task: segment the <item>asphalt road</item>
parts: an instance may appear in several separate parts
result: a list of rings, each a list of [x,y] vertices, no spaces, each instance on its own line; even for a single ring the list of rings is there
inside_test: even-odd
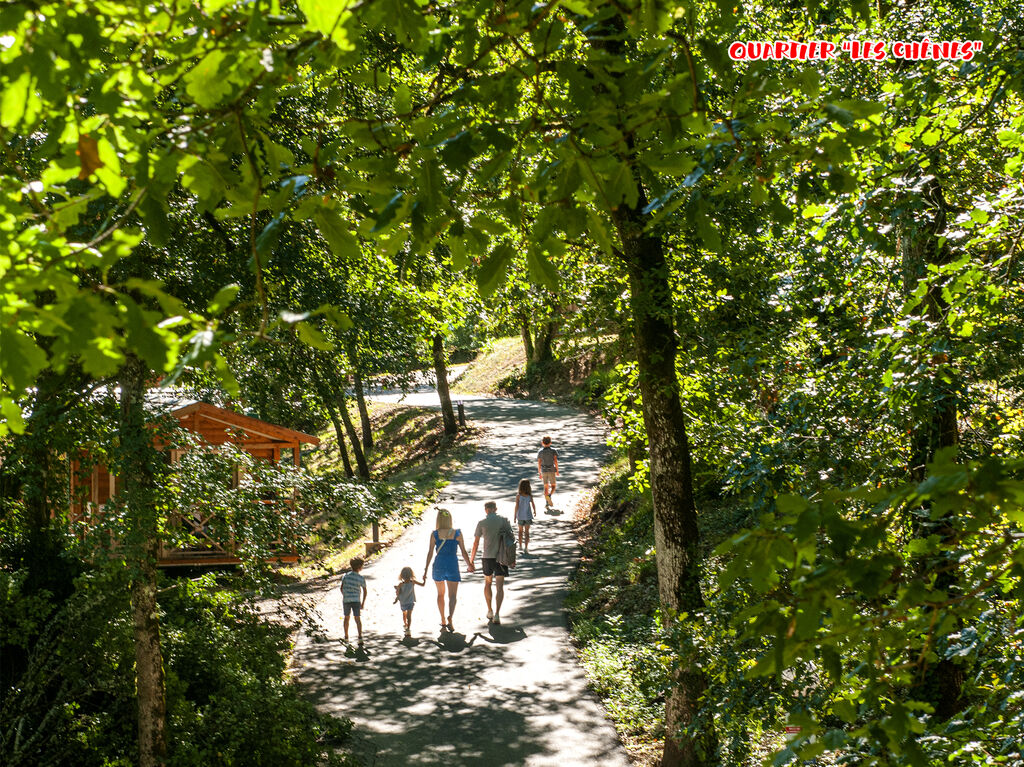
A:
[[[418,589],[410,639],[403,639],[401,614],[393,599],[400,569],[409,564],[421,578],[435,515],[430,511],[385,553],[363,569],[370,594],[363,614],[365,647],[348,650],[342,642],[340,576],[327,580],[318,605],[324,639],[302,634],[297,641],[295,660],[298,679],[319,707],[353,719],[377,767],[413,765],[624,766],[629,762],[612,726],[588,687],[569,640],[563,603],[579,551],[571,529],[571,510],[582,491],[594,485],[606,453],[604,428],[600,420],[567,408],[538,402],[463,396],[468,419],[485,430],[477,454],[455,475],[440,504],[449,509],[470,550],[476,523],[484,515],[483,502],[495,499],[499,513],[510,517],[518,480],[531,478],[539,512],[529,553],[507,579],[501,626],[488,625],[478,558],[475,575],[463,570],[453,633],[441,632],[433,581]],[[561,473],[554,514],[543,513],[543,493],[537,488],[536,455],[543,435],[550,435],[559,455]],[[422,391],[405,398],[407,404],[437,406],[436,393]],[[398,400],[398,395],[376,395],[382,399]]]

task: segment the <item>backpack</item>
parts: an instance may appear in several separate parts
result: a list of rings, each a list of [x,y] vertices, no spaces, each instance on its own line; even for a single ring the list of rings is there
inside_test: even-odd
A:
[[[511,569],[516,566],[516,540],[509,526],[499,534],[498,543],[498,547],[495,558],[497,563],[505,566]]]

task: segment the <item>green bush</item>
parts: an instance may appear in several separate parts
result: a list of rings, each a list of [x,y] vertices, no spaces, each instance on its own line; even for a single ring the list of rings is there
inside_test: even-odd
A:
[[[254,605],[224,583],[206,575],[198,580],[179,579],[162,582],[161,613],[168,725],[168,767],[197,767],[201,765],[355,765],[354,758],[339,749],[349,740],[350,722],[318,713],[285,675],[290,628],[262,621]],[[83,767],[135,764],[137,751],[134,685],[134,649],[125,588],[112,577],[88,573],[78,580],[74,594],[58,609],[35,643],[26,670],[16,685],[0,692],[0,752],[9,767],[42,767],[71,764]]]

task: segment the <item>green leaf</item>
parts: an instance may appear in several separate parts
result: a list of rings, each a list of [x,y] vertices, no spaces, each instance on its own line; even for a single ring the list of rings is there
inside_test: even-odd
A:
[[[215,49],[209,53],[191,70],[185,76],[186,92],[197,104],[205,109],[212,109],[233,89],[228,77],[221,73],[221,69],[227,59],[227,54],[221,50]]]
[[[167,338],[155,329],[152,321],[155,317],[155,313],[143,311],[134,300],[127,296],[121,296],[126,316],[125,326],[127,333],[126,344],[128,348],[136,352],[141,359],[153,370],[164,371],[170,368],[171,360],[170,349]]]
[[[273,252],[280,237],[284,224],[285,218],[284,213],[279,213],[267,223],[255,240],[255,247],[257,254],[263,257],[267,256]]]
[[[220,313],[232,303],[240,290],[240,285],[233,283],[220,288],[207,307],[207,313],[213,315]]]
[[[15,328],[0,327],[0,377],[9,384],[12,390],[17,393],[23,392],[34,385],[37,375],[47,366],[47,355],[32,338]]]
[[[146,194],[137,207],[146,232],[146,238],[153,246],[161,248],[166,245],[170,237],[170,224],[165,210],[161,202],[150,194]]]
[[[238,398],[240,394],[240,387],[238,381],[233,372],[228,365],[226,360],[219,352],[214,354],[214,364],[219,378],[229,396],[234,398]]]
[[[467,131],[461,131],[453,137],[443,142],[440,152],[443,163],[453,170],[460,170],[466,166],[475,154],[472,143],[472,135]]]
[[[339,214],[332,209],[321,207],[314,212],[313,219],[334,254],[350,262],[358,261],[361,256],[359,242]]]
[[[801,496],[793,494],[780,494],[776,499],[776,507],[781,514],[797,514],[806,509],[808,505],[806,500]]]
[[[615,253],[615,249],[612,238],[604,218],[598,213],[592,209],[588,209],[588,218],[590,225],[590,234],[608,257],[613,257]]]
[[[27,69],[12,83],[7,83],[0,101],[0,125],[9,128],[13,128],[23,121],[27,124],[33,123],[37,116],[41,102],[36,92],[34,79]]]
[[[21,409],[15,401],[7,396],[0,396],[0,416],[2,416],[2,420],[0,420],[0,436],[3,436],[8,430],[17,434],[24,433],[25,425]]]
[[[546,287],[553,292],[557,291],[559,276],[557,270],[537,245],[527,248],[527,260],[529,269],[534,281],[538,284]]]
[[[483,263],[477,275],[477,284],[482,295],[486,297],[491,295],[503,282],[506,270],[514,255],[512,248],[506,243],[500,243]]]
[[[384,230],[395,218],[398,212],[405,200],[403,192],[398,192],[393,196],[385,207],[381,212],[371,230],[371,233],[377,233]]]
[[[314,348],[326,351],[331,351],[336,347],[317,329],[305,321],[301,321],[295,325],[298,337],[303,343]]]
[[[343,51],[349,51],[354,50],[355,46],[349,39],[344,25],[353,14],[348,9],[349,3],[345,0],[298,0],[298,6],[307,19],[307,27],[322,34],[331,40]]]

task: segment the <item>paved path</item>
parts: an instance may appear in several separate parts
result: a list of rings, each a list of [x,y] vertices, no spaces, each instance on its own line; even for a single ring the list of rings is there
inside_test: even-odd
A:
[[[301,635],[295,652],[299,680],[321,708],[350,717],[376,751],[375,767],[401,767],[405,765],[571,767],[575,765],[623,767],[629,762],[597,699],[590,693],[569,641],[563,605],[568,580],[579,554],[568,513],[539,515],[530,552],[508,578],[501,626],[487,625],[479,564],[476,574],[463,573],[452,634],[440,634],[434,582],[418,590],[411,640],[402,640],[401,612],[392,602],[399,570],[408,564],[421,577],[435,515],[431,511],[364,572],[370,590],[364,617],[365,651],[347,654],[341,642],[339,576],[329,580],[319,606],[326,642]],[[518,480],[529,476],[543,507],[543,496],[536,486],[536,455],[542,435],[550,434],[559,453],[561,474],[556,506],[569,511],[583,490],[595,484],[605,454],[603,426],[599,419],[565,408],[537,402],[463,396],[468,418],[485,429],[477,454],[456,474],[445,493],[453,498],[444,502],[471,547],[476,522],[482,517],[484,500],[497,500],[499,513],[510,516]],[[408,404],[437,405],[436,394],[421,392],[405,398]]]

